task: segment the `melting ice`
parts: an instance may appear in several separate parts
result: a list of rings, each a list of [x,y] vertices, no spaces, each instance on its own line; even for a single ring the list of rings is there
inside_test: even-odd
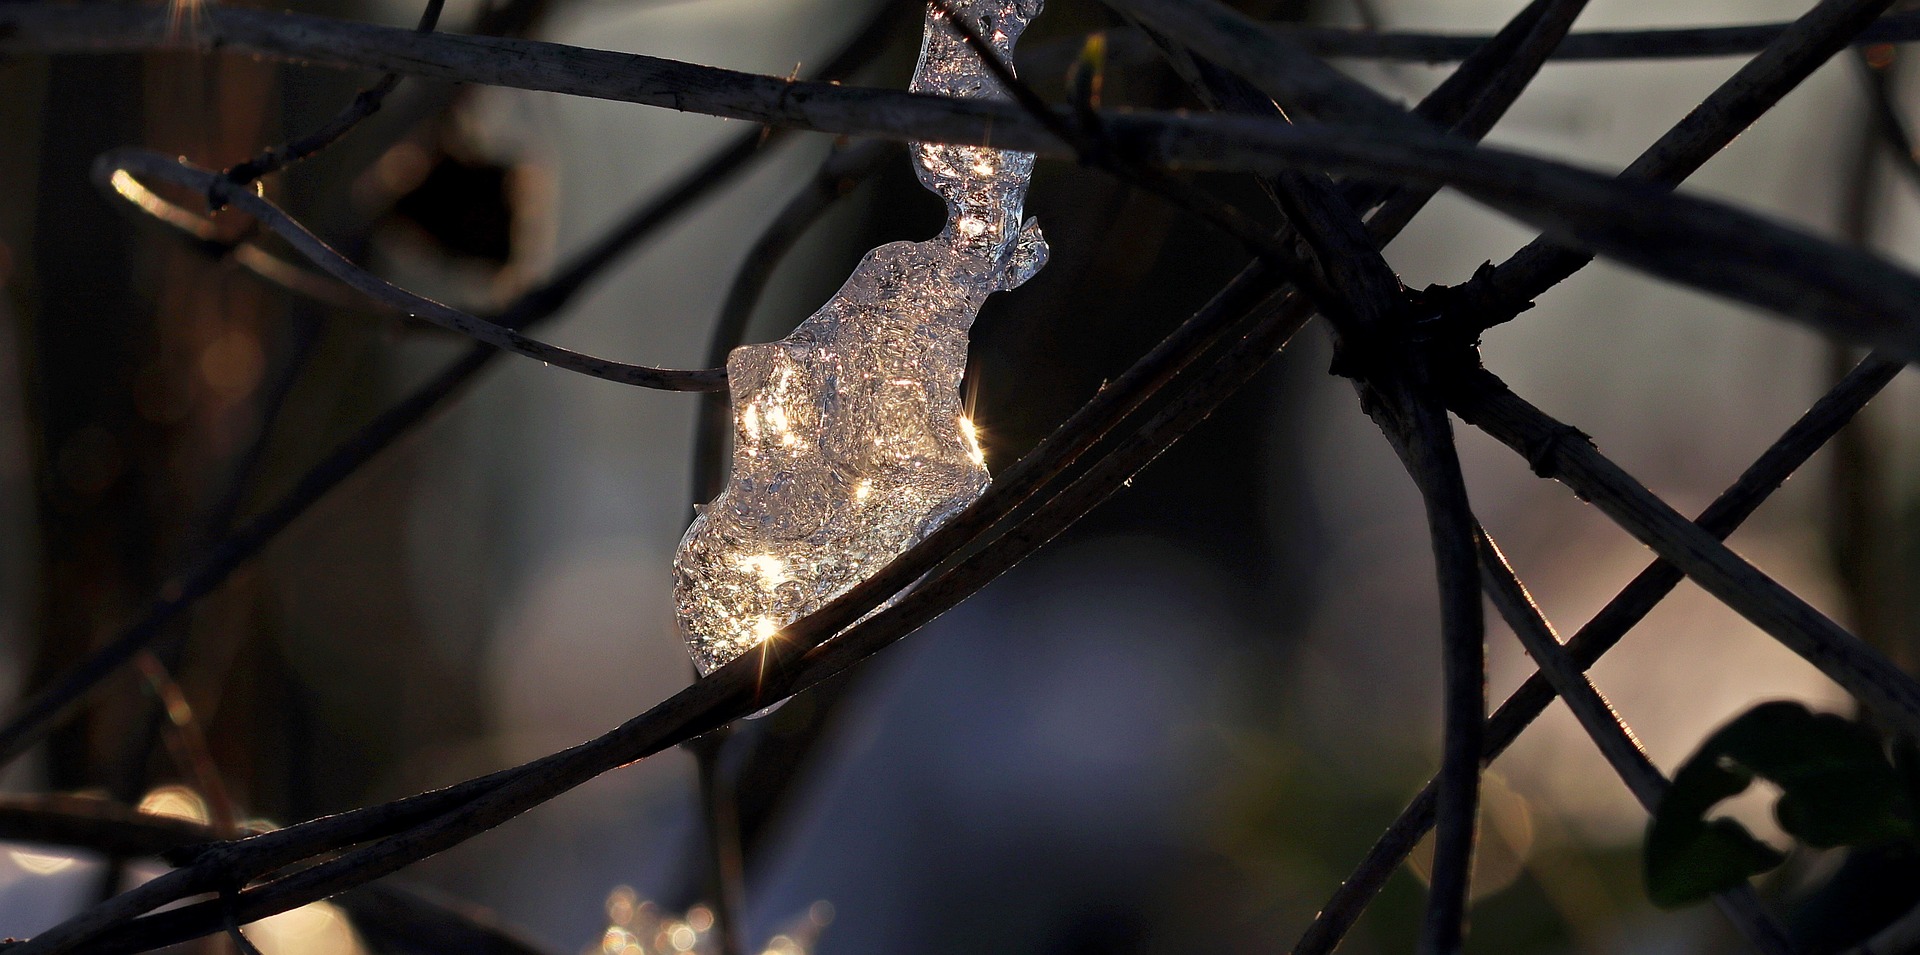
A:
[[[891,243],[869,251],[837,294],[782,341],[738,347],[727,360],[735,447],[728,486],[694,520],[675,555],[675,600],[679,624],[699,671],[709,673],[862,581],[980,495],[990,481],[971,421],[965,417],[960,394],[970,327],[988,295],[1020,285],[1044,264],[1048,250],[1036,222],[1020,218],[1034,159],[1030,154],[976,147],[914,143],[911,152],[920,182],[945,199],[949,218],[940,235],[926,241]],[[1007,98],[996,79],[940,9],[930,7],[912,91],[965,98]],[[1041,7],[1041,0],[956,0],[950,6],[1010,62],[1015,39]]]

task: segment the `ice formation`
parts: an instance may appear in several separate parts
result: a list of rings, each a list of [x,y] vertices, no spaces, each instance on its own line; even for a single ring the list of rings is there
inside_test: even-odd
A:
[[[1020,219],[1034,156],[980,147],[914,143],[911,152],[920,182],[945,199],[949,218],[941,234],[927,241],[891,243],[869,251],[836,295],[782,341],[738,347],[726,362],[735,426],[729,485],[694,520],[675,555],[675,602],[680,627],[699,671],[709,673],[863,580],[981,494],[990,480],[979,445],[960,398],[970,327],[988,295],[1020,285],[1044,264],[1048,249],[1035,221]],[[1006,98],[1001,85],[941,9],[930,6],[913,91],[947,96]],[[949,6],[1009,61],[1014,43],[1042,0],[955,0]]]

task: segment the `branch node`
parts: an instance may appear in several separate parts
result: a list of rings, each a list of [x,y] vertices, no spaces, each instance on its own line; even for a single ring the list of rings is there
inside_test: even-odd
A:
[[[1532,472],[1543,479],[1556,479],[1559,475],[1559,461],[1564,444],[1568,442],[1592,443],[1589,435],[1570,425],[1560,423],[1555,427],[1546,431],[1527,443],[1524,450],[1527,463]]]

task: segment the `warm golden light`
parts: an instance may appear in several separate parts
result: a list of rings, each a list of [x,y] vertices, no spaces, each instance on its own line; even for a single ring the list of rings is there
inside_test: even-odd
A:
[[[787,580],[785,562],[776,556],[762,554],[741,558],[737,565],[740,570],[757,576],[759,584],[763,589],[771,590]]]
[[[984,466],[984,453],[978,439],[978,430],[971,418],[962,415],[958,420],[961,433],[967,445],[969,457],[977,464]]]
[[[602,955],[644,955],[639,938],[633,933],[624,928],[616,926],[607,929],[603,936],[601,947]]]
[[[8,851],[12,863],[24,871],[38,875],[48,875],[60,872],[74,865],[76,860],[70,856],[38,853],[17,849]]]
[[[342,912],[330,903],[317,902],[287,911],[247,925],[243,931],[264,951],[278,955],[366,955],[363,946]]]
[[[170,785],[157,788],[146,794],[138,804],[138,811],[149,815],[179,819],[202,824],[208,823],[211,817],[207,804],[197,792],[182,786]]]
[[[170,38],[177,38],[183,36],[192,37],[197,33],[202,19],[205,4],[204,0],[167,0],[167,33]]]
[[[596,945],[590,945],[584,950],[602,955],[677,955],[681,953],[712,955],[718,951],[715,911],[705,905],[694,905],[680,917],[664,912],[651,902],[640,899],[630,887],[620,886],[611,891],[606,902],[609,924]],[[833,920],[833,906],[823,900],[810,905],[802,917],[791,922],[761,946],[744,949],[756,955],[811,955],[825,926]]]
[[[121,169],[113,172],[110,178],[110,184],[120,195],[141,208],[145,212],[160,218],[167,218],[166,213],[177,208],[151,191],[125,170]]]

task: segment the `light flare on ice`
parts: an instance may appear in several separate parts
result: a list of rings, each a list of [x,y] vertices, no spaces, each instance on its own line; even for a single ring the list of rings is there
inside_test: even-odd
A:
[[[921,183],[944,198],[949,215],[942,233],[925,241],[891,243],[869,251],[837,294],[782,341],[738,347],[726,362],[735,426],[729,485],[694,520],[675,555],[675,600],[679,624],[699,671],[709,673],[860,582],[979,496],[990,481],[975,430],[960,401],[969,330],[987,296],[1022,284],[1045,263],[1048,249],[1036,222],[1022,219],[1022,205],[1034,162],[1033,155],[981,147],[914,143],[911,152]],[[942,12],[931,7],[912,91],[963,98],[1008,98],[996,79]],[[1040,6],[1040,0],[958,0],[950,5],[1010,62],[1013,43]]]

